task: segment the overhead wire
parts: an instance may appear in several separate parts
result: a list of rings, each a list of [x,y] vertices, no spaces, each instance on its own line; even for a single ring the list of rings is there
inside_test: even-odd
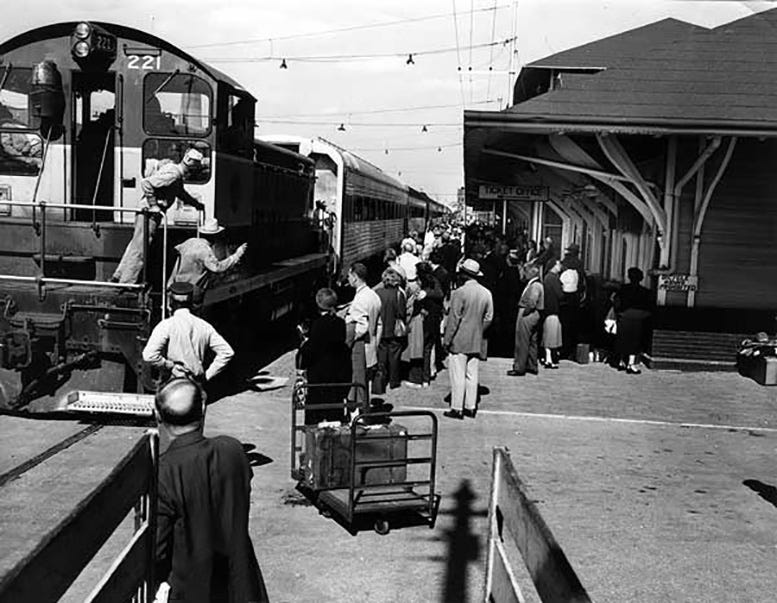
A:
[[[469,75],[469,84],[470,102],[472,101],[474,93],[474,89],[471,71],[472,71],[472,56],[473,46],[474,24],[474,0],[470,0],[470,24],[469,47],[468,67]]]
[[[456,45],[457,61],[458,69],[457,67],[460,93],[461,97],[461,107],[463,111],[466,106],[466,103],[462,76],[461,71],[461,54],[459,41],[458,22],[458,17],[456,9],[456,0],[452,0],[452,12],[454,24],[454,29]]]
[[[454,51],[459,52],[458,44],[456,47],[450,47],[409,52],[400,52],[365,54],[352,54],[307,56],[273,55],[258,57],[204,57],[203,61],[211,63],[246,63],[284,60],[288,62],[294,61],[301,62],[339,62],[369,60],[379,58],[404,58],[409,54],[414,57],[449,53]],[[513,40],[509,38],[504,40],[490,42],[473,45],[472,48],[486,48],[503,44],[508,44]]]
[[[495,37],[495,26],[496,22],[495,11],[492,20],[491,37],[492,42]],[[490,97],[491,74],[489,74],[487,82],[487,87],[486,98]],[[489,65],[492,66],[493,62],[493,47],[490,48],[489,55]],[[494,6],[496,6],[496,2],[499,0],[494,0]]]
[[[346,110],[335,112],[325,112],[298,114],[268,115],[263,117],[269,119],[278,118],[317,117],[334,116],[357,115],[377,114],[397,112],[407,112],[419,110],[454,108],[460,107],[459,103],[455,104],[449,104],[431,105],[377,109],[357,111],[351,110]],[[478,105],[483,104],[490,104],[495,102],[499,99],[489,99],[485,100],[475,101],[472,104]]]
[[[345,32],[384,27],[439,19],[449,17],[450,13],[445,13],[367,24],[348,26],[300,34],[292,34],[284,36],[278,36],[238,40],[231,40],[227,42],[216,42],[186,46],[185,48],[193,49],[222,47],[267,42],[274,42],[295,39],[302,39]],[[476,12],[480,13],[500,10],[506,8],[510,8],[510,4],[495,5],[493,7],[477,9]]]

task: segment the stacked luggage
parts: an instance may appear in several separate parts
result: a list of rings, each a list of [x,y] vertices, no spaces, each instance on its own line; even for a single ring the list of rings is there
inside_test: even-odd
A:
[[[739,374],[750,378],[762,385],[777,385],[777,337],[770,338],[764,333],[759,333],[754,340],[746,339],[741,343],[737,353],[737,369]]]

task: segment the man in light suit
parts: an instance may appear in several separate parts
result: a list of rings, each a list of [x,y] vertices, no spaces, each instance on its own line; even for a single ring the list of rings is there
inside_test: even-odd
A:
[[[493,318],[493,300],[490,291],[477,282],[476,277],[482,276],[478,262],[472,259],[466,259],[460,266],[459,277],[464,281],[462,285],[452,292],[449,313],[443,340],[443,346],[449,353],[449,373],[451,385],[451,409],[442,414],[449,418],[462,419],[466,416],[471,418],[475,417],[477,409],[478,378],[479,362],[481,358],[485,360],[486,352],[485,330],[489,327]]]

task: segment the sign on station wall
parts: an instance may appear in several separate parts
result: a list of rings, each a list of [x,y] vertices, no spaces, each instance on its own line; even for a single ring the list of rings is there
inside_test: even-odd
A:
[[[545,202],[549,199],[549,187],[540,185],[501,185],[481,184],[479,187],[479,200],[513,200]]]
[[[669,275],[659,275],[658,288],[659,290],[679,292],[698,291],[698,277],[684,274],[673,274]]]

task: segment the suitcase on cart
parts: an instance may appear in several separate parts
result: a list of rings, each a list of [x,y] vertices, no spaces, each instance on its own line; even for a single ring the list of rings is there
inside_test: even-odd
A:
[[[305,445],[301,460],[305,485],[314,490],[348,487],[350,480],[351,428],[347,425],[339,426],[310,426],[305,429]],[[407,459],[407,430],[399,424],[391,424],[356,428],[356,453],[357,461],[401,461]],[[361,468],[355,479],[354,486],[376,484],[392,484],[407,481],[407,467],[405,463],[398,466]]]
[[[749,377],[761,385],[769,386],[772,385],[777,385],[777,357],[771,356],[758,355],[744,358],[740,357],[737,362],[740,375]]]

